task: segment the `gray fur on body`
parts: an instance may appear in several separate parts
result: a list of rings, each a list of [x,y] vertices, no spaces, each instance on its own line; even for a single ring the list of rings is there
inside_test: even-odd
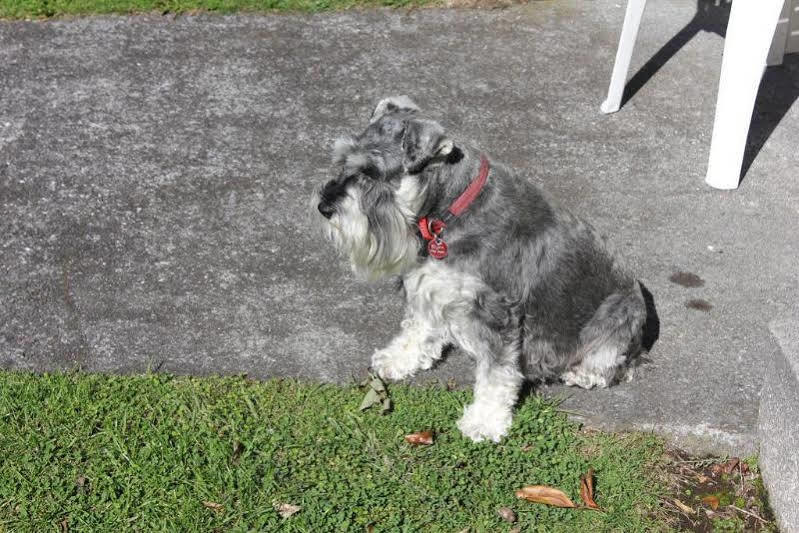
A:
[[[536,187],[489,158],[490,170],[484,190],[460,217],[450,221],[442,235],[448,246],[448,256],[441,261],[427,256],[426,243],[416,228],[419,217],[440,217],[478,174],[483,151],[451,139],[439,124],[424,117],[407,96],[383,99],[377,106],[365,131],[357,137],[337,140],[333,159],[339,175],[319,190],[316,197],[328,236],[350,261],[355,272],[367,278],[399,275],[405,292],[406,311],[399,336],[372,357],[372,367],[384,378],[401,379],[433,365],[446,344],[456,344],[476,362],[475,398],[457,425],[472,440],[501,440],[511,425],[512,409],[524,378],[531,380],[562,379],[565,383],[587,388],[609,386],[624,376],[641,349],[641,337],[647,311],[638,282],[620,266],[592,227],[555,204]]]

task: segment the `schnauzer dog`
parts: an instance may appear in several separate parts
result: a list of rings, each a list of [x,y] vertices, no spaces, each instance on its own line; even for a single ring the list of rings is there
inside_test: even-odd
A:
[[[511,425],[513,408],[525,378],[534,382],[556,380],[586,388],[605,387],[630,376],[631,365],[642,351],[642,331],[646,316],[645,300],[638,282],[616,261],[592,226],[559,207],[531,183],[485,155],[480,149],[452,139],[438,123],[425,117],[406,95],[380,100],[363,134],[337,140],[332,151],[336,176],[315,192],[314,200],[329,239],[349,261],[354,272],[365,279],[399,276],[406,306],[400,333],[384,348],[373,353],[371,367],[384,379],[399,380],[432,366],[447,345],[455,345],[472,358],[477,366],[473,401],[456,424],[462,433],[473,440],[500,441]]]

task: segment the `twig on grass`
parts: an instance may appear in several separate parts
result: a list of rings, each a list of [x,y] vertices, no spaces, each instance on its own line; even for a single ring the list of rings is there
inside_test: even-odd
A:
[[[731,504],[727,506],[729,507],[749,516],[750,516],[762,522],[763,523],[768,523],[768,521],[757,515],[751,512],[738,507],[734,505]]]

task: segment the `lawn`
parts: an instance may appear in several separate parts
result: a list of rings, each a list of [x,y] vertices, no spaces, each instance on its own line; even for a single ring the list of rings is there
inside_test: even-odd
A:
[[[177,14],[196,11],[205,11],[227,13],[241,11],[254,12],[277,11],[293,11],[312,12],[359,7],[409,7],[444,4],[441,0],[0,0],[0,18],[37,18],[59,16],[115,13],[120,14],[152,12]]]
[[[532,395],[519,407],[510,436],[500,444],[469,442],[453,425],[472,393],[435,386],[420,388],[390,387],[393,409],[383,416],[377,407],[359,412],[364,389],[278,380],[258,382],[242,378],[187,378],[164,375],[117,377],[79,373],[51,375],[0,372],[0,531],[339,531],[507,531],[518,525],[524,531],[658,531],[667,527],[656,520],[659,499],[666,491],[660,471],[664,453],[661,441],[650,435],[613,435],[582,431],[549,401]],[[580,476],[592,467],[596,476],[595,500],[604,512],[557,508],[516,499],[514,492],[525,485],[545,484],[563,489],[575,502],[579,502]],[[423,430],[434,431],[434,444],[415,446],[405,443],[404,435]],[[519,522],[507,523],[496,512],[504,506],[514,510]]]

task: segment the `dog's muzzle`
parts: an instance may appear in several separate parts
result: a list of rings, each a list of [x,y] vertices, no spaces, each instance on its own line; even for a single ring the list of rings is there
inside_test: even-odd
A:
[[[320,201],[317,207],[319,211],[325,218],[330,219],[336,211],[336,203],[342,196],[346,195],[347,186],[355,179],[352,177],[346,177],[344,178],[337,178],[329,181],[322,190],[320,196]]]

